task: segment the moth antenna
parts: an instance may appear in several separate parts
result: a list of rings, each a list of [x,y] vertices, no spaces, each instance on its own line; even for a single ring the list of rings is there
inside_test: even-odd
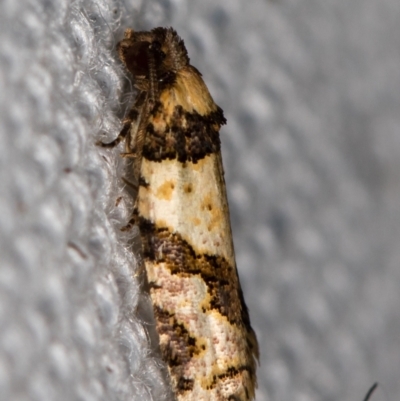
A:
[[[153,51],[150,48],[146,51],[148,52],[149,66],[149,73],[148,71],[149,77],[149,102],[150,100],[152,106],[154,106],[156,97],[158,96],[158,80],[154,55]]]
[[[378,386],[378,382],[374,383],[372,387],[369,390],[366,395],[364,399],[364,401],[369,401],[369,400],[371,396]]]

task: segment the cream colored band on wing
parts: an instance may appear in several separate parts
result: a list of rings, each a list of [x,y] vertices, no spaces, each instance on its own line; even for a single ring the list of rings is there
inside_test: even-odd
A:
[[[231,265],[235,266],[229,219],[229,214],[219,154],[211,154],[195,163],[190,162],[182,163],[176,160],[164,160],[160,162],[154,162],[143,158],[141,173],[143,178],[149,185],[145,187],[140,187],[137,204],[140,215],[153,223],[158,227],[166,227],[172,232],[177,232],[194,248],[195,252],[224,257]]]

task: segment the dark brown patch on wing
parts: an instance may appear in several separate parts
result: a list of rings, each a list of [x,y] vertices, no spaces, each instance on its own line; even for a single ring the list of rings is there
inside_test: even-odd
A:
[[[144,177],[140,175],[139,178],[139,183],[138,181],[139,186],[146,188],[150,187],[149,186],[149,183],[146,181]]]
[[[160,336],[166,333],[169,341],[160,345],[163,359],[168,362],[170,370],[171,376],[175,378],[179,378],[176,384],[176,390],[180,393],[193,389],[194,379],[185,378],[184,373],[185,366],[190,362],[194,355],[198,355],[204,351],[204,345],[198,345],[196,338],[190,334],[190,333],[182,323],[178,322],[174,314],[155,305],[154,310],[157,323],[157,330]]]
[[[255,373],[255,371],[254,366],[244,366],[236,367],[232,366],[228,368],[225,372],[218,375],[214,375],[212,383],[208,387],[209,389],[213,388],[219,384],[219,383],[225,379],[230,378],[243,374],[243,372],[248,372],[249,376],[252,377]],[[250,399],[247,388],[245,388],[246,394],[246,399]]]
[[[180,377],[178,382],[177,385],[177,392],[179,393],[183,393],[186,391],[190,391],[193,389],[194,385],[194,380],[192,379],[187,379],[183,377]]]
[[[208,287],[208,291],[211,299],[209,308],[218,310],[220,314],[226,317],[230,323],[239,326],[244,326],[248,332],[253,333],[250,324],[248,310],[243,297],[235,266],[230,265],[226,259],[220,256],[201,254],[197,254],[192,246],[177,233],[172,233],[166,228],[157,227],[146,219],[140,217],[138,221],[142,239],[144,257],[154,263],[166,263],[172,274],[180,275],[184,277],[196,275],[200,275]]]
[[[226,122],[222,110],[218,107],[216,111],[204,116],[202,116],[196,112],[187,112],[180,106],[175,107],[172,118],[169,114],[168,110],[164,109],[162,104],[158,102],[152,111],[150,120],[155,121],[171,121],[157,130],[152,122],[148,124],[142,153],[143,157],[149,160],[159,162],[166,159],[176,159],[182,163],[190,161],[195,163],[210,154],[220,152],[220,145],[219,130],[222,124]]]

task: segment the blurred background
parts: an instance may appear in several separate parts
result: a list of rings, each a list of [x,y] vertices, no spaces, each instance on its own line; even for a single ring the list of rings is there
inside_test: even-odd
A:
[[[129,78],[116,57],[115,46],[127,26],[139,30],[172,25],[184,40],[192,63],[201,71],[215,101],[223,108],[228,122],[221,134],[237,261],[243,289],[261,349],[257,401],[360,401],[375,380],[381,384],[371,400],[395,400],[400,393],[400,47],[400,4],[394,0],[299,0],[115,0],[85,1],[9,0],[0,5],[0,400],[160,400],[169,398],[162,366],[146,334],[153,326],[141,317],[149,305],[136,274],[139,256],[130,253],[129,238],[119,230],[128,217],[131,204],[120,181],[122,165],[118,155],[122,149],[104,150],[93,145],[100,138],[114,139],[121,127],[120,122],[134,95]]]

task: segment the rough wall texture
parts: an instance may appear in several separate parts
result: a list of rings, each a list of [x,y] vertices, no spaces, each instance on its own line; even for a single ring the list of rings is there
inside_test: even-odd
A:
[[[306,0],[234,0],[86,1],[4,0],[0,6],[0,400],[161,400],[169,398],[163,368],[150,341],[152,326],[148,302],[136,274],[140,256],[133,254],[128,243],[137,241],[137,232],[124,235],[119,229],[125,223],[132,205],[122,188],[120,150],[102,150],[93,145],[98,138],[114,138],[132,94],[128,79],[116,56],[115,46],[125,27],[173,26],[186,42],[193,64],[201,71],[217,103],[224,109],[229,125],[221,132],[239,271],[254,325],[261,343],[258,400],[359,401],[375,379],[382,383],[373,400],[395,399],[400,392],[400,268],[400,99],[399,6],[396,0],[356,0],[349,2]]]

